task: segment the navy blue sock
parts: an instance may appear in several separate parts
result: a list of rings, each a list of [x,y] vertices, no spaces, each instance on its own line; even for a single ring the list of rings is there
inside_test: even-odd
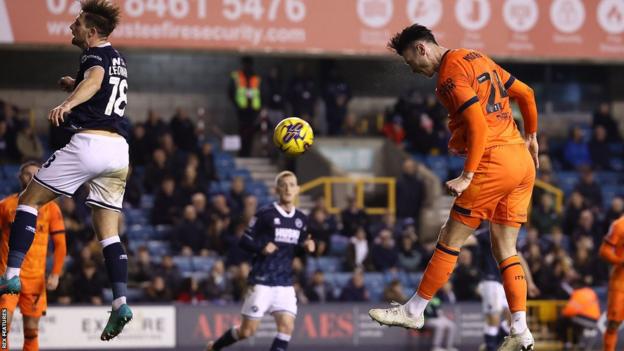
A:
[[[235,328],[231,328],[220,337],[212,346],[213,350],[218,351],[237,342],[238,340],[238,334]]]
[[[37,210],[29,206],[19,205],[17,208],[14,221],[11,227],[11,231],[9,239],[9,251],[7,263],[7,266],[13,268],[20,268],[25,256],[29,249],[34,239],[37,215]]]
[[[128,259],[125,251],[119,240],[119,237],[115,237],[102,240],[103,248],[103,253],[110,283],[111,283],[113,292],[113,298],[116,299],[127,296],[127,267]],[[104,243],[109,240],[114,241],[111,243]]]
[[[285,351],[287,350],[290,339],[290,335],[286,335],[281,333],[278,333],[276,337],[275,337],[271,346],[270,351]]]
[[[499,343],[499,339],[498,335],[492,335],[484,334],[485,343],[486,347],[486,351],[496,351],[498,348]]]

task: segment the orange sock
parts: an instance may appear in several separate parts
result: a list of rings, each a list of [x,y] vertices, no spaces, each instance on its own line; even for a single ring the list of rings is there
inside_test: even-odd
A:
[[[23,351],[38,351],[39,349],[38,338],[38,329],[24,329],[24,338]]]
[[[514,255],[502,261],[499,266],[503,282],[503,285],[511,313],[517,312],[526,311],[527,289],[527,284],[525,278],[525,273],[521,264],[518,256]]]
[[[604,342],[604,351],[615,351],[617,343],[617,337],[618,335],[617,330],[613,330],[607,329],[605,333],[603,338]]]
[[[460,249],[447,246],[441,243],[438,243],[433,255],[426,268],[418,289],[418,296],[430,301],[440,288],[447,282],[455,267],[458,257]]]

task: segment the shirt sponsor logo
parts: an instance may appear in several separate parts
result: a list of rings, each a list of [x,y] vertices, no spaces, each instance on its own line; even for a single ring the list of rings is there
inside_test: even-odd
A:
[[[278,242],[286,243],[291,244],[296,244],[298,241],[300,236],[300,232],[299,230],[284,228],[276,228],[275,231],[275,241]]]
[[[81,63],[87,62],[85,61],[89,59],[91,58],[94,59],[101,61],[102,61],[102,58],[100,56],[94,55],[84,55],[83,57],[82,55]]]

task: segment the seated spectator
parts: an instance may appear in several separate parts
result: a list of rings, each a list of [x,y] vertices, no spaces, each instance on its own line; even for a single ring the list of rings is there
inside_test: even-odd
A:
[[[357,228],[360,227],[367,228],[369,223],[369,218],[365,211],[358,206],[355,197],[350,196],[347,200],[347,207],[341,213],[341,220],[343,225],[342,234],[348,237],[350,237],[354,235]]]
[[[245,223],[249,223],[254,216],[257,211],[258,207],[258,200],[256,196],[252,195],[246,195],[244,199],[243,206],[243,210],[239,220]]]
[[[335,300],[333,293],[333,289],[330,284],[325,281],[324,273],[320,270],[316,270],[313,275],[310,283],[305,290],[305,294],[310,302],[322,302],[320,303],[330,302]]]
[[[171,225],[177,222],[178,216],[180,211],[178,206],[180,205],[179,197],[176,191],[175,183],[174,179],[170,177],[166,177],[162,182],[158,193],[155,198],[154,205],[151,211],[151,225],[157,225],[164,224]]]
[[[610,146],[607,140],[607,132],[604,127],[599,125],[594,129],[593,136],[589,144],[589,148],[592,164],[592,168],[596,170],[612,170],[610,159],[611,155]]]
[[[197,173],[196,168],[191,166],[187,166],[184,171],[184,173],[179,183],[178,192],[181,203],[186,204],[190,203],[192,195],[194,194],[203,192],[203,187],[199,183],[197,177]]]
[[[397,182],[396,188],[397,218],[401,221],[407,218],[412,218],[415,222],[416,229],[418,228],[420,221],[420,214],[423,202],[425,198],[425,186],[423,181],[418,174],[418,165],[413,159],[407,159],[403,162],[402,169],[402,173]]]
[[[345,302],[365,302],[369,300],[369,294],[364,284],[364,274],[362,269],[357,268],[354,272],[351,279],[348,282],[343,288],[341,292],[339,300]]]
[[[172,238],[172,246],[175,252],[181,253],[184,255],[188,254],[189,255],[198,254],[204,246],[204,234],[205,228],[202,223],[197,217],[197,213],[192,205],[186,205],[184,208],[182,221],[174,227]]]
[[[188,152],[195,152],[197,148],[197,138],[195,134],[195,129],[194,122],[189,117],[187,110],[181,107],[177,107],[174,115],[171,119],[169,125],[175,144],[182,150]]]
[[[399,251],[398,256],[399,267],[404,270],[409,272],[413,272],[417,271],[421,264],[423,254],[417,249],[417,244],[415,244],[411,236],[406,235],[401,238]]]
[[[159,141],[161,136],[168,131],[167,125],[163,122],[161,118],[153,109],[148,110],[147,118],[144,124],[145,130],[145,137],[148,143],[149,150],[155,150],[159,145]]]
[[[227,218],[229,219],[231,214],[231,210],[227,203],[227,200],[224,194],[217,194],[212,197],[211,202],[211,212],[214,216],[225,219]]]
[[[18,132],[16,142],[17,148],[21,156],[21,162],[24,162],[30,160],[40,161],[43,157],[43,146],[39,138],[32,127],[27,126]]]
[[[369,248],[369,244],[367,239],[365,230],[360,226],[355,232],[355,236],[350,239],[350,242],[347,248],[346,269],[350,271],[360,268],[369,271],[374,270],[372,259]]]
[[[154,264],[151,260],[150,254],[145,246],[140,246],[133,260],[129,260],[128,268],[128,272],[129,280],[136,283],[140,285],[147,282],[151,280],[152,275],[156,268]]]
[[[576,253],[573,258],[574,265],[574,269],[578,272],[580,280],[584,285],[590,286],[594,286],[598,281],[599,276],[598,274],[598,262],[595,255],[590,252],[593,247],[593,242],[591,246],[585,245],[577,245]]]
[[[434,296],[427,306],[424,313],[425,315],[425,327],[433,329],[432,351],[458,350],[454,346],[458,328],[455,322],[451,320],[440,311],[442,302],[438,296]],[[446,343],[444,338],[446,333]]]
[[[616,219],[624,215],[624,200],[621,196],[616,196],[611,200],[611,205],[605,215],[604,224],[602,232],[607,233],[612,222]]]
[[[103,279],[98,270],[96,264],[92,261],[87,261],[82,263],[80,272],[74,280],[74,288],[72,301],[75,303],[85,303],[95,305],[101,305],[103,301],[103,296],[104,284]]]
[[[308,231],[316,243],[316,256],[324,256],[329,249],[330,242],[330,238],[333,233],[333,228],[330,227],[330,223],[327,220],[327,214],[323,209],[319,208],[314,208],[309,216]]]
[[[170,133],[163,133],[159,139],[159,146],[165,153],[173,171],[176,178],[177,179],[181,178],[181,174],[185,169],[187,158],[187,153],[176,146],[172,136]]]
[[[372,260],[376,270],[383,272],[390,270],[396,270],[398,267],[398,253],[395,246],[395,241],[390,230],[385,229],[380,232],[375,244],[372,249]]]
[[[205,298],[213,303],[223,304],[231,300],[231,288],[230,283],[226,275],[224,262],[221,260],[217,260],[210,269],[210,274],[203,284],[202,288]]]
[[[398,279],[394,279],[384,288],[383,297],[383,301],[390,303],[396,302],[402,304],[404,304],[408,299],[404,293],[402,284]]]
[[[230,222],[228,218],[213,217],[208,228],[204,233],[203,242],[203,249],[202,255],[209,254],[217,254],[221,255],[225,253],[224,248],[225,244],[223,240],[229,230],[230,226]]]
[[[554,206],[554,201],[552,195],[546,193],[542,193],[539,206],[533,207],[530,221],[532,226],[536,228],[539,233],[545,234],[549,234],[555,226],[559,226],[561,222],[561,218]]]
[[[575,190],[579,192],[583,196],[586,205],[596,211],[597,210],[603,208],[603,201],[602,190],[600,184],[595,180],[594,175],[592,169],[588,167],[581,168],[580,177],[580,182],[576,185]]]
[[[453,274],[452,281],[455,288],[455,292],[458,301],[471,301],[478,300],[477,293],[476,294],[480,273],[473,261],[473,257],[472,252],[468,249],[464,249],[460,251],[457,266]]]
[[[141,207],[141,199],[144,192],[141,177],[135,172],[135,168],[129,164],[128,169],[128,173],[123,201],[124,207],[139,208]]]
[[[146,176],[144,178],[144,187],[146,192],[152,194],[157,192],[162,182],[167,176],[171,176],[173,172],[170,163],[164,150],[160,149],[154,149],[151,162],[147,166],[145,172]]]
[[[249,253],[238,245],[240,239],[244,234],[249,224],[242,222],[240,222],[236,224],[235,223],[233,232],[231,233],[224,232],[224,234],[222,237],[225,248],[226,255],[225,262],[227,267],[240,265],[243,262],[249,262],[250,258]]]
[[[7,132],[8,131],[6,122],[4,120],[0,120],[0,164],[4,164],[12,161],[12,157],[9,153],[9,144]]]
[[[564,160],[568,169],[577,169],[584,166],[589,166],[591,162],[588,145],[584,140],[583,131],[580,127],[574,127],[571,132],[570,140],[566,144],[564,148]]]
[[[563,224],[562,228],[565,235],[572,235],[575,226],[582,211],[586,208],[585,201],[583,197],[579,191],[575,191],[570,194],[565,210],[563,220]]]
[[[607,140],[610,142],[617,142],[621,140],[618,124],[611,114],[611,109],[609,103],[605,102],[600,104],[599,108],[593,115],[592,124],[592,128],[595,130],[598,126],[602,126],[607,132]]]
[[[192,277],[188,277],[183,280],[181,286],[180,290],[176,297],[176,301],[195,305],[205,300],[204,293],[200,291],[198,282],[196,278]]]
[[[155,269],[155,273],[163,278],[167,286],[172,287],[177,286],[180,281],[182,276],[179,269],[174,262],[171,255],[164,255],[160,263]]]
[[[219,179],[217,171],[215,164],[212,144],[208,143],[204,143],[202,147],[199,157],[200,157],[200,162],[199,171],[202,176],[202,178],[208,181],[213,181]]]
[[[583,210],[580,215],[572,235],[573,240],[577,241],[585,237],[592,239],[595,242],[599,242],[604,234],[600,232],[600,228],[595,221],[595,218],[593,212],[589,210]]]
[[[206,228],[209,226],[211,217],[207,205],[207,199],[205,194],[201,192],[196,192],[191,197],[191,204],[195,209],[198,218]]]
[[[150,147],[149,142],[146,136],[146,131],[144,126],[142,123],[138,123],[133,126],[132,130],[132,134],[130,138],[129,145],[129,155],[130,163],[134,166],[145,166],[148,162],[148,158],[152,151]]]
[[[161,275],[155,275],[150,282],[144,290],[144,301],[152,303],[168,303],[170,304],[173,299],[173,294],[170,286],[166,285],[165,280]]]
[[[244,208],[244,200],[247,194],[245,191],[245,182],[243,177],[237,176],[232,181],[230,189],[228,195],[227,200],[228,206],[231,210],[232,216],[239,216],[242,212]]]
[[[401,229],[399,225],[397,225],[397,219],[395,215],[390,213],[387,213],[381,217],[381,221],[377,221],[370,225],[370,231],[373,236],[377,237],[382,230],[389,230],[392,234],[393,238],[399,238],[401,235]]]

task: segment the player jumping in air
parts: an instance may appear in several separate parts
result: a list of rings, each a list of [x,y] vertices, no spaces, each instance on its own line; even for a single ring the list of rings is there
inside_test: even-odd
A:
[[[35,238],[32,246],[25,257],[20,276],[22,289],[19,295],[11,295],[7,294],[0,297],[0,308],[8,310],[8,321],[10,325],[16,307],[18,306],[23,316],[24,351],[39,351],[38,338],[39,318],[46,313],[47,305],[46,289],[53,290],[57,288],[66,253],[65,229],[61,210],[55,202],[50,202],[39,209],[35,228],[36,232]],[[0,268],[6,269],[7,259],[9,250],[8,241],[11,224],[15,217],[18,204],[18,194],[13,194],[0,201],[0,229],[2,238],[0,244]],[[27,162],[20,167],[18,177],[23,190],[41,166],[37,163]],[[54,245],[54,261],[51,274],[45,279],[48,244],[50,237]]]
[[[10,293],[15,294],[21,291],[19,276],[22,263],[34,239],[37,215],[41,207],[61,195],[71,196],[83,184],[89,184],[89,193],[86,202],[92,209],[92,219],[95,232],[102,245],[104,258],[113,292],[112,312],[101,335],[101,340],[110,340],[119,334],[132,317],[132,313],[126,302],[127,278],[127,257],[118,234],[118,226],[128,170],[128,121],[123,116],[127,101],[127,72],[125,60],[111,45],[107,39],[118,23],[120,11],[117,6],[104,0],[83,0],[81,4],[81,11],[70,27],[73,36],[72,43],[84,50],[80,58],[80,66],[75,80],[69,77],[62,78],[60,83],[63,88],[71,93],[61,104],[50,111],[48,118],[53,125],[58,126],[62,124],[75,132],[68,145],[54,153],[42,167],[20,196],[9,240],[8,267],[0,283],[0,294]]]
[[[292,263],[297,249],[302,248],[311,253],[315,251],[315,242],[307,236],[307,217],[293,205],[299,192],[299,188],[295,174],[285,170],[276,176],[276,191],[279,201],[260,209],[252,220],[248,229],[239,244],[245,249],[253,254],[253,266],[249,276],[250,287],[243,304],[241,325],[230,329],[217,340],[208,344],[207,351],[218,351],[241,340],[253,336],[264,314],[268,312],[273,315],[277,328],[277,334],[271,346],[270,351],[285,351],[292,336],[297,309],[297,302],[292,279]]]
[[[600,249],[600,256],[606,261],[613,265],[610,276],[608,291],[607,328],[604,337],[604,351],[616,351],[618,329],[624,317],[624,217],[620,217],[611,224],[609,231],[605,237]]]
[[[483,220],[490,220],[492,251],[498,263],[507,300],[512,314],[511,333],[498,350],[533,350],[534,340],[526,322],[527,281],[516,250],[516,241],[521,224],[525,223],[536,172],[538,151],[537,136],[537,111],[532,89],[509,74],[484,54],[468,49],[449,49],[439,46],[430,30],[423,26],[416,24],[406,28],[391,39],[389,47],[402,56],[413,72],[431,77],[438,72],[436,95],[449,112],[449,128],[452,135],[448,145],[451,152],[466,156],[462,175],[445,183],[448,190],[457,197],[451,210],[450,217],[440,231],[436,250],[425,271],[417,292],[406,304],[386,309],[373,309],[369,311],[371,317],[382,324],[421,329],[424,323],[423,313],[429,301],[447,281],[454,270],[461,247]],[[518,102],[524,121],[524,139],[517,128],[511,114],[510,97]]]

